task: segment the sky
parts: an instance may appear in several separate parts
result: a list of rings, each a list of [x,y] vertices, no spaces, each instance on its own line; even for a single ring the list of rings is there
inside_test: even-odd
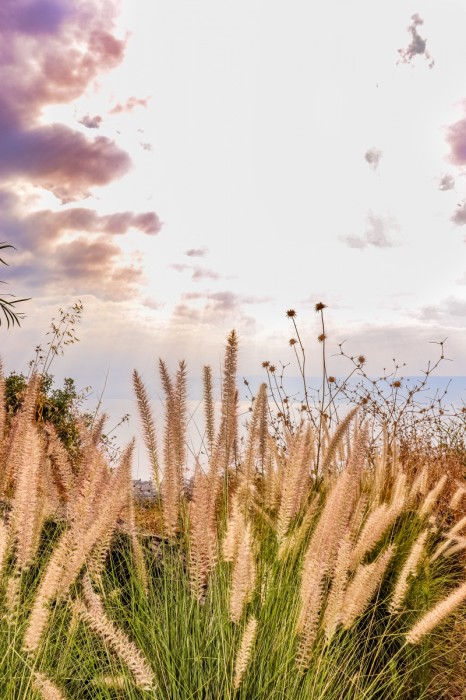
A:
[[[288,341],[295,334],[285,311],[295,309],[312,376],[320,374],[319,319],[314,304],[324,302],[330,371],[341,376],[347,369],[337,347],[342,341],[348,354],[365,354],[368,373],[379,374],[394,361],[406,362],[406,374],[417,375],[438,355],[438,342],[446,339],[446,357],[437,374],[466,376],[466,46],[464,42],[466,7],[463,0],[353,0],[329,0],[319,5],[302,0],[179,1],[113,0],[2,0],[0,11],[0,240],[14,244],[0,270],[1,292],[32,298],[20,306],[26,315],[19,328],[0,327],[0,351],[6,371],[25,371],[38,343],[45,346],[50,319],[79,299],[84,307],[78,342],[53,362],[55,377],[73,376],[78,387],[90,386],[134,413],[130,373],[136,367],[151,388],[155,386],[158,357],[165,358],[172,371],[183,358],[192,377],[199,377],[205,363],[219,371],[228,332],[234,328],[239,335],[241,375],[260,375],[262,361],[294,361]]]

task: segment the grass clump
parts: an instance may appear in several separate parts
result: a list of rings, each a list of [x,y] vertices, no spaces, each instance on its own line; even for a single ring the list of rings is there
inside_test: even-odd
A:
[[[164,362],[158,364],[166,399],[165,428],[160,442],[142,377],[134,370],[133,381],[157,496],[152,506],[137,507],[133,499],[131,472],[132,442],[113,467],[99,447],[98,432],[80,425],[78,460],[71,466],[52,427],[34,421],[39,382],[33,372],[19,411],[11,422],[0,410],[0,497],[5,506],[0,521],[0,680],[4,697],[42,699],[243,699],[398,700],[452,697],[452,665],[465,654],[461,634],[466,588],[464,552],[466,548],[465,485],[458,472],[439,475],[432,453],[419,447],[408,453],[397,437],[393,424],[386,422],[376,441],[373,418],[360,401],[333,427],[325,417],[326,393],[317,404],[321,416],[311,411],[310,395],[306,393],[299,421],[291,422],[291,413],[273,416],[271,384],[263,383],[255,396],[244,442],[239,437],[236,378],[238,341],[233,331],[226,344],[220,416],[215,423],[211,369],[203,368],[206,427],[206,458],[196,457],[193,475],[186,470],[187,372],[183,361],[172,379]]]

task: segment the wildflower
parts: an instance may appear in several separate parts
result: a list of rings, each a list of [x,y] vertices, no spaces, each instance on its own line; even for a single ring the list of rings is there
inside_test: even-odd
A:
[[[361,365],[365,364],[366,360],[365,356],[363,355],[359,355],[357,358],[358,363]]]
[[[289,340],[289,344],[290,346],[294,346],[297,342],[295,338],[292,338]]]
[[[333,376],[329,376],[328,378],[328,382],[330,383],[334,383],[336,382],[336,378]]]
[[[321,342],[322,342],[328,337],[323,333],[318,336],[318,341]]]
[[[320,302],[315,305],[315,311],[317,312],[321,311],[328,306],[321,302]]]
[[[297,315],[295,310],[291,309],[289,309],[288,311],[287,309],[286,316],[289,318],[293,318]]]

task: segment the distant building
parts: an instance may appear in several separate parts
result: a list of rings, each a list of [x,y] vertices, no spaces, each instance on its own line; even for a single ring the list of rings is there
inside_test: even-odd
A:
[[[143,481],[140,479],[136,479],[138,480],[133,480],[133,494],[136,499],[152,499],[157,496],[157,492],[154,485],[151,481]]]

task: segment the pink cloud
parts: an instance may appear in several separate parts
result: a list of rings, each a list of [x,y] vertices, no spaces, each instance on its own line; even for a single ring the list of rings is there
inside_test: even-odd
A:
[[[449,159],[453,164],[461,166],[466,164],[466,118],[464,118],[451,125],[448,129],[446,139],[451,149],[451,153]]]
[[[89,114],[84,116],[79,122],[81,124],[90,129],[99,129],[102,122],[102,117],[98,115],[91,117]]]
[[[49,189],[64,201],[70,201],[85,196],[92,185],[104,185],[128,172],[131,164],[129,156],[112,141],[102,137],[90,141],[82,134],[60,124],[39,125],[38,121],[42,108],[49,104],[69,102],[80,96],[99,74],[116,66],[123,59],[125,42],[113,36],[112,32],[116,11],[115,3],[104,0],[77,1],[61,0],[2,0],[0,14],[0,81],[2,88],[0,99],[0,126],[2,133],[0,144],[0,180],[21,177]],[[100,117],[85,117],[82,122],[90,128],[97,128]]]
[[[81,134],[61,124],[53,124],[23,131],[7,132],[0,141],[0,177],[22,176],[52,191],[63,201],[70,201],[86,195],[90,186],[107,184],[117,177],[121,177],[129,170],[131,163],[129,156],[107,137],[98,137],[91,141]]]
[[[111,114],[116,114],[124,112],[129,112],[133,111],[136,107],[140,107],[147,108],[150,97],[144,98],[137,98],[133,96],[128,99],[123,105],[119,103],[113,107],[110,111]]]

